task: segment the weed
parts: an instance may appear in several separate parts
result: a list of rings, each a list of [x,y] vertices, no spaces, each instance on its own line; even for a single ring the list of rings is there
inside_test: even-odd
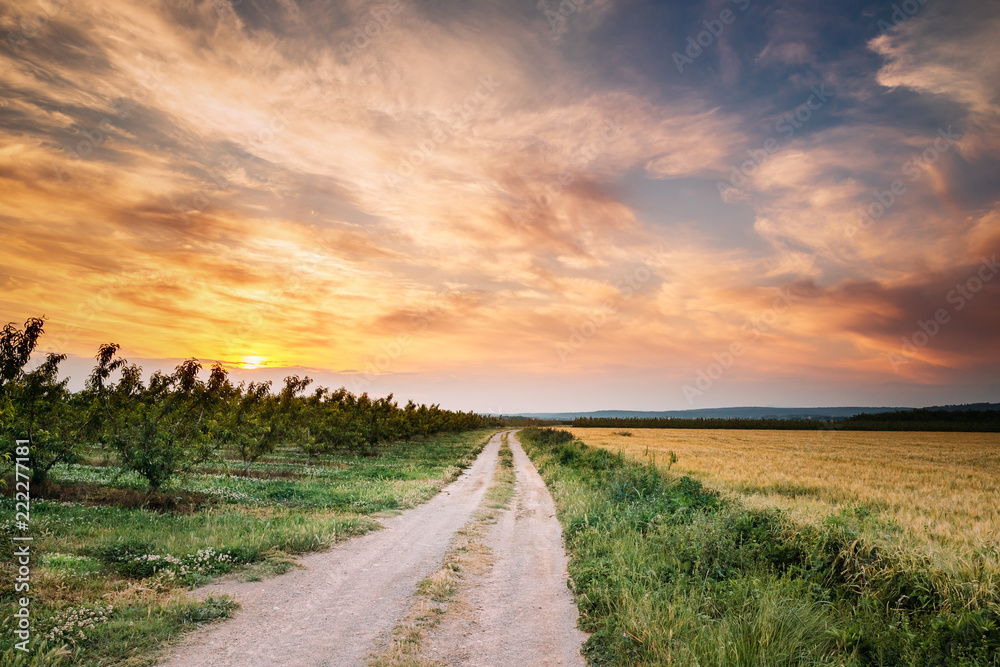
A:
[[[858,532],[858,525],[875,521],[872,516],[852,510],[821,524],[801,524],[777,508],[748,508],[735,498],[725,497],[689,477],[676,477],[659,469],[535,429],[525,429],[520,438],[554,495],[570,558],[570,573],[581,614],[581,627],[592,633],[584,649],[594,665],[664,664],[713,666],[790,665],[894,665],[918,667],[933,665],[996,666],[1000,648],[1000,593],[987,568],[981,581],[955,580],[927,559],[876,546]]]

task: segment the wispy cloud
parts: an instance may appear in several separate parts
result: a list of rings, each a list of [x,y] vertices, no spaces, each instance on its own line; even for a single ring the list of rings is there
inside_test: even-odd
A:
[[[699,71],[678,79],[666,53],[659,74],[629,48],[611,47],[614,34],[641,35],[632,16],[660,17],[650,6],[593,2],[550,26],[545,4],[529,7],[419,3],[153,2],[51,3],[2,3],[0,26],[14,36],[2,53],[0,122],[0,307],[6,320],[46,313],[60,349],[87,357],[99,342],[117,339],[137,356],[236,360],[248,355],[354,378],[384,344],[410,332],[414,315],[433,305],[441,314],[420,330],[372,390],[392,391],[391,378],[416,388],[419,378],[471,386],[501,366],[512,377],[564,377],[567,396],[586,397],[574,386],[609,372],[631,379],[621,403],[668,407],[684,400],[676,388],[783,288],[797,285],[804,297],[733,369],[732,386],[747,387],[802,368],[838,383],[900,379],[879,360],[921,316],[915,293],[932,297],[999,245],[989,174],[997,174],[997,104],[996,11],[972,2],[964,14],[928,10],[883,36],[861,37],[872,17],[840,15],[825,22],[845,36],[839,52],[807,14],[750,7]],[[775,122],[827,78],[837,97],[751,174],[740,196],[721,203],[714,184],[775,132]],[[992,320],[979,310],[973,318],[941,335],[921,357],[935,362],[911,381],[961,383],[962,370],[997,361],[977,348]],[[658,272],[563,364],[553,347],[617,291],[615,284],[654,255]],[[919,172],[888,215],[852,234],[859,210],[904,174],[905,165],[951,124],[962,139]],[[742,244],[712,230],[735,228],[729,219],[748,219]],[[671,197],[685,187],[706,194],[683,208]],[[747,93],[736,100],[717,84],[716,74]],[[637,187],[661,208],[637,205]],[[493,409],[483,398],[459,406]],[[734,395],[721,385],[713,401]]]

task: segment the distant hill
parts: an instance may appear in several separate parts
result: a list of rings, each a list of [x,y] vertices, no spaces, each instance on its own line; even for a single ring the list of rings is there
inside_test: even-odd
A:
[[[685,410],[659,411],[607,410],[584,412],[532,413],[521,413],[517,416],[537,419],[567,421],[580,417],[603,418],[679,418],[690,419],[705,418],[728,419],[732,418],[753,419],[818,419],[845,418],[864,413],[873,414],[901,411],[911,411],[915,409],[911,407],[845,407],[801,408],[749,407],[734,407]],[[1000,410],[1000,403],[977,403],[973,404],[938,406],[928,407],[927,410],[963,411],[968,410]]]

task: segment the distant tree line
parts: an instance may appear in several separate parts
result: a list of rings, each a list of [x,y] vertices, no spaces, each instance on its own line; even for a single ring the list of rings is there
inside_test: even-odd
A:
[[[193,358],[180,363],[170,374],[156,371],[144,382],[141,368],[121,357],[116,343],[99,346],[95,365],[82,391],[72,393],[57,372],[66,355],[50,354],[32,371],[24,370],[44,331],[44,319],[31,317],[22,328],[8,323],[0,333],[0,452],[14,458],[16,440],[28,441],[27,454],[33,484],[42,485],[55,464],[75,462],[85,443],[117,454],[121,467],[141,474],[154,492],[175,476],[230,451],[241,458],[245,475],[253,464],[281,444],[297,447],[310,463],[322,456],[335,453],[375,456],[381,443],[439,434],[501,426],[500,420],[472,413],[443,410],[437,405],[416,405],[411,401],[401,408],[390,396],[374,399],[365,394],[357,396],[344,389],[310,388],[313,380],[293,375],[285,378],[282,386],[274,388],[270,382],[233,383],[222,364],[214,364],[203,378],[203,365]]]
[[[787,430],[818,430],[829,427],[826,422],[814,420],[767,418],[677,418],[631,417],[610,418],[600,417],[580,417],[573,420],[572,425],[578,427],[668,428],[681,429],[764,429]]]
[[[996,432],[1000,432],[1000,410],[935,410],[915,409],[871,414],[864,413],[845,418],[834,418],[829,420],[764,418],[670,418],[635,417],[614,418],[608,417],[580,417],[571,422],[574,427],[635,428],[713,429],[790,430],[913,431]]]
[[[841,422],[844,429],[851,430],[943,431],[982,432],[1000,432],[1000,410],[944,410],[916,409],[872,414],[864,413],[848,417]]]
[[[570,421],[549,419],[542,419],[530,417],[500,415],[499,417],[503,422],[504,426],[510,428],[517,428],[540,427],[556,425],[569,425]]]

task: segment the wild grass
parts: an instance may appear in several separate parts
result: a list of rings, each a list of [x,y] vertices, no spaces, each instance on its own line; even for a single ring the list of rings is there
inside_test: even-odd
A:
[[[513,455],[508,442],[508,433],[503,433],[502,444],[498,454],[498,462],[494,477],[494,481],[487,493],[485,500],[486,507],[490,509],[507,509],[516,492]]]
[[[977,555],[1000,565],[997,555],[1000,544],[1000,433],[927,433],[815,431],[763,431],[634,429],[632,437],[624,438],[613,429],[567,429],[584,442],[642,460],[652,457],[665,468],[672,450],[678,458],[672,469],[733,493],[751,507],[783,509],[798,520],[817,522],[846,508],[862,507],[901,529],[893,532],[907,541],[907,548],[918,550],[945,566]]]
[[[438,436],[422,442],[398,443],[386,447],[379,457],[339,457],[324,466],[307,467],[281,451],[253,468],[260,476],[236,477],[215,470],[178,478],[164,487],[158,508],[116,506],[115,489],[145,490],[145,482],[108,465],[60,466],[52,470],[52,497],[70,488],[73,501],[32,500],[31,526],[33,562],[31,576],[33,656],[15,655],[9,615],[0,640],[1,664],[151,665],[167,640],[213,619],[226,617],[236,605],[228,600],[189,600],[183,590],[201,585],[220,575],[242,569],[251,578],[279,574],[295,566],[291,555],[325,549],[334,542],[378,528],[377,514],[408,508],[426,500],[466,468],[482,448],[490,433],[480,431]],[[0,582],[5,606],[14,601],[13,523],[9,519],[0,525]],[[163,500],[173,494],[182,499],[196,493],[200,503],[180,505],[176,511],[167,510]],[[0,497],[0,517],[13,519],[15,501]],[[89,463],[105,463],[97,451],[90,453]]]
[[[960,581],[925,558],[879,548],[866,539],[859,527],[881,524],[877,516],[848,507],[817,522],[802,524],[779,509],[750,507],[703,486],[699,481],[602,448],[588,447],[567,433],[528,429],[520,438],[554,495],[570,558],[570,571],[584,629],[592,633],[584,649],[593,665],[685,665],[707,667],[793,665],[865,666],[869,665],[994,667],[1000,663],[1000,584],[984,566],[977,575]],[[685,461],[682,449],[674,471]]]

